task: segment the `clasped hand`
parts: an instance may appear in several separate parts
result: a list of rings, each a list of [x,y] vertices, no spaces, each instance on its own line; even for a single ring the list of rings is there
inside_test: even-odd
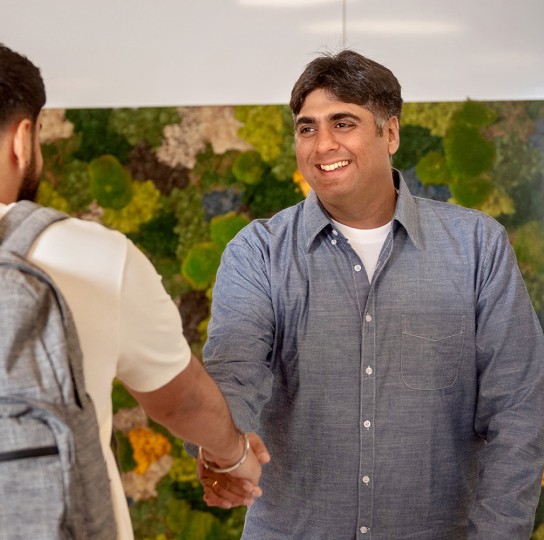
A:
[[[227,474],[217,473],[205,468],[200,459],[197,457],[198,475],[204,490],[204,500],[208,506],[217,506],[227,509],[237,506],[251,506],[254,502],[254,498],[262,496],[262,491],[258,485],[261,474],[261,464],[270,462],[270,457],[266,448],[259,436],[253,433],[247,433],[250,444],[250,449],[246,460],[238,468]]]

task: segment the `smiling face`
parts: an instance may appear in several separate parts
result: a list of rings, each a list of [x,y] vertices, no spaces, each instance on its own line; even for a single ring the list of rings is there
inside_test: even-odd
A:
[[[391,219],[396,197],[392,177],[390,157],[399,147],[399,130],[397,117],[391,117],[383,127],[383,136],[379,136],[373,113],[356,104],[339,101],[333,98],[327,90],[317,89],[308,94],[295,121],[295,144],[298,167],[308,184],[313,188],[321,202],[334,219],[345,223],[346,216],[367,215],[377,219],[371,219],[370,227],[383,225],[388,221],[374,226],[374,221],[383,221],[385,214]]]

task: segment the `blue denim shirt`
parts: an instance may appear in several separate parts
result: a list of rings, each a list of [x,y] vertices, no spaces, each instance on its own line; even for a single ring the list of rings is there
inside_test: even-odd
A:
[[[248,510],[243,540],[371,540],[458,540],[527,540],[531,533],[544,465],[544,345],[542,332],[530,302],[504,228],[486,214],[454,205],[412,197],[399,174],[393,171],[399,193],[391,231],[383,247],[371,284],[359,258],[342,234],[337,231],[312,190],[305,201],[266,220],[253,221],[226,247],[213,293],[212,318],[204,351],[205,366],[225,395],[237,425],[247,431],[258,431],[271,452],[272,462],[263,468],[262,497]]]

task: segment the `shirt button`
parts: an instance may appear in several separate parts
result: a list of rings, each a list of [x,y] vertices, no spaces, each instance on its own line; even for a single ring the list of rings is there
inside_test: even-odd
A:
[[[367,322],[371,322],[372,320],[372,318],[370,314],[367,314],[365,319],[366,319]]]
[[[370,480],[371,479],[367,476],[364,476],[362,479],[365,484],[368,484]]]
[[[361,271],[362,267],[359,265],[355,265],[354,268],[355,271],[357,272]]]
[[[332,233],[335,237],[336,236],[338,235],[338,232],[335,230],[333,230]]]
[[[332,245],[336,245],[337,244],[337,240],[336,239],[332,239],[331,242]]]
[[[363,425],[365,426],[363,427],[369,428],[371,425],[370,421],[366,420]]]
[[[360,528],[361,533],[363,533],[363,534],[368,532],[368,531],[367,527],[364,527],[364,526]]]
[[[369,375],[371,375],[373,372],[372,368],[369,365],[366,370],[366,373]]]

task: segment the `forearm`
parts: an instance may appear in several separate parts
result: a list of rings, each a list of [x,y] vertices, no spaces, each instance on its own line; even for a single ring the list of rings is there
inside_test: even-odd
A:
[[[208,375],[198,360],[193,356],[188,367],[168,384],[156,391],[147,393],[131,392],[151,418],[163,425],[175,436],[203,447],[207,451],[206,455],[220,466],[230,465],[239,459],[243,451],[243,441],[236,430],[226,402],[217,386]]]

